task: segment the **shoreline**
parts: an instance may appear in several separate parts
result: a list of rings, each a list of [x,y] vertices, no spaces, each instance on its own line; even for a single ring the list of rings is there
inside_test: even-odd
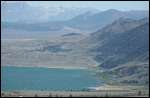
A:
[[[95,89],[97,91],[100,89],[98,88],[105,87],[103,88],[110,86],[106,84],[103,85],[105,86],[93,87],[88,87],[91,89]]]
[[[103,71],[101,70],[103,69],[99,70],[94,67],[90,67],[80,66],[76,67],[70,66],[61,66],[47,65],[24,65],[18,64],[20,65],[16,64],[18,65],[10,64],[1,64],[1,66],[10,66],[23,67],[34,67],[47,68],[57,68],[70,69],[75,69],[84,70],[88,70],[98,72]]]
[[[20,65],[22,66],[16,65],[10,65],[6,64],[8,65],[0,65],[3,66],[9,66],[22,67],[32,67],[45,68],[56,68],[69,69],[73,69],[86,70],[91,70],[87,68],[85,67],[76,67],[62,66],[53,66],[49,65],[51,66],[47,65],[35,65],[37,66],[29,65]]]

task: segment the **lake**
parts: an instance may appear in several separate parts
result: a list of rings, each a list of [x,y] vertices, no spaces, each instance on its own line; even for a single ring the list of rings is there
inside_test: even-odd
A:
[[[31,67],[25,67],[7,66],[1,66],[1,91],[5,91],[20,90],[34,90],[53,91],[57,91],[76,90],[81,90],[84,88],[93,87],[104,86],[104,84],[100,83],[100,81],[99,80],[95,78],[85,77],[81,77],[81,75],[95,73],[94,71],[84,70],[71,69],[53,68],[49,68]]]

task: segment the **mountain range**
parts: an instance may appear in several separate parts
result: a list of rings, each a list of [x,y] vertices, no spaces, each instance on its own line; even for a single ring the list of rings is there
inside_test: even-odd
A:
[[[89,34],[98,30],[109,24],[113,23],[116,20],[123,16],[124,17],[138,20],[136,19],[148,18],[149,16],[149,11],[136,11],[122,12],[117,10],[111,9],[112,10],[103,11],[105,12],[94,13],[90,11],[88,11],[73,18],[69,20],[63,21],[44,22],[31,21],[27,20],[16,22],[7,22],[1,21],[1,26],[2,38],[12,38],[10,37],[17,38],[37,38],[52,37],[56,37],[71,33],[88,34]],[[19,18],[14,18],[17,19]],[[2,15],[3,17],[3,14]],[[25,33],[22,33],[23,32]],[[46,32],[48,33],[45,33]],[[38,36],[39,35],[41,36]]]
[[[79,8],[73,7],[69,8],[65,8],[61,6],[57,7],[45,7],[41,6],[35,7],[37,6],[31,6],[26,3],[22,1],[14,3],[9,3],[6,1],[5,1],[1,3],[1,21],[9,22],[30,21],[44,22],[53,21],[65,21],[70,20],[71,23],[72,21],[74,25],[76,24],[75,28],[76,27],[79,27],[75,21],[81,21],[81,24],[87,25],[87,23],[91,24],[91,26],[94,22],[94,24],[98,22],[99,24],[105,24],[105,25],[110,23],[119,18],[122,16],[123,16],[134,19],[141,19],[147,17],[149,17],[149,12],[148,10],[134,11],[120,11],[112,9],[105,11],[101,11],[97,9],[93,9],[88,7],[86,8]],[[100,20],[102,22],[100,23],[99,23]],[[70,23],[67,24],[70,25]],[[99,21],[97,21],[98,19]],[[108,21],[109,23],[107,23]],[[95,24],[94,26],[96,26]],[[82,14],[84,15],[81,15]],[[76,17],[77,16],[79,17]],[[74,18],[75,17],[77,18]]]
[[[107,25],[110,24],[116,20],[123,16],[129,18],[133,19],[137,19],[148,18],[149,16],[149,11],[128,11],[124,12],[113,9],[108,10],[97,13],[94,13],[93,15],[93,13],[89,11],[83,14],[79,15],[72,19],[68,21],[67,27],[68,26],[69,26],[73,28],[81,29],[85,29],[92,30],[90,29],[97,30],[98,30]]]
[[[22,1],[14,3],[9,3],[6,1],[5,1],[1,3],[1,21],[11,22],[26,21],[53,21],[64,20],[68,20],[72,18],[89,10],[93,12],[100,12],[100,10],[89,8],[79,8],[73,7],[69,8],[65,8],[61,6],[57,7],[45,7],[41,6],[37,7],[28,5],[27,3]]]

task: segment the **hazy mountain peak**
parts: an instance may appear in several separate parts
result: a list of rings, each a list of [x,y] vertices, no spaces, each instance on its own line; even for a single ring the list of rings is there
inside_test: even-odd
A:
[[[24,2],[23,1],[12,3],[6,1],[2,3],[2,11],[5,10],[9,10],[7,9],[11,10],[15,10],[13,11],[22,9],[27,8],[31,8],[31,6]]]
[[[49,21],[64,20],[68,20],[74,18],[74,17],[83,13],[89,10],[93,12],[99,12],[99,10],[91,8],[82,8],[74,7],[66,8],[62,6],[54,7],[47,7],[39,6],[37,7],[28,5],[27,3],[22,1],[13,3],[5,1],[4,3],[4,0],[1,4],[1,10],[2,18],[1,16],[2,21],[15,22],[22,20],[34,20],[39,21],[44,20]]]
[[[114,12],[112,13],[117,12],[121,12],[121,11],[114,9],[110,9],[105,12]]]
[[[87,11],[83,14],[89,15],[93,15],[93,12],[89,10]]]
[[[145,23],[145,22],[149,22],[149,18],[145,18],[140,20]]]
[[[122,20],[126,20],[128,18],[124,16],[123,16],[119,19]]]
[[[133,21],[133,19],[128,18],[124,16],[121,17],[114,22],[115,23],[120,24],[121,23]]]

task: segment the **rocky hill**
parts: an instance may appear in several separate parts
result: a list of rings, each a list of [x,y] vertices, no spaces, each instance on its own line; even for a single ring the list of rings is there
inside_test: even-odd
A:
[[[89,37],[79,42],[88,49],[88,51],[94,55],[93,59],[99,62],[99,67],[108,70],[105,72],[111,75],[115,78],[117,82],[128,83],[149,83],[149,19],[147,18],[139,20],[134,20],[123,17],[122,17],[111,24],[94,33]]]

